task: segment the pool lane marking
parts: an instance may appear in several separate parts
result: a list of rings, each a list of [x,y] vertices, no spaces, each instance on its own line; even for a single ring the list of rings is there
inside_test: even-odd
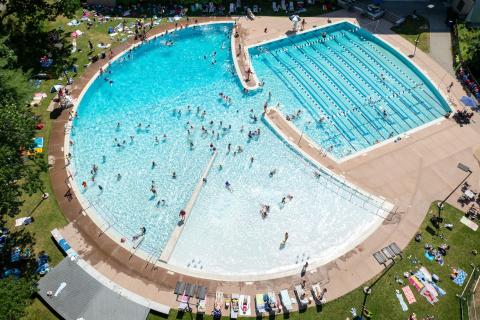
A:
[[[202,175],[199,179],[190,199],[187,203],[183,210],[185,211],[185,217],[183,221],[179,220],[168,241],[158,260],[167,263],[171,256],[178,240],[182,232],[190,214],[204,184],[204,180],[207,177],[215,159],[218,153],[219,152],[215,151],[214,152],[204,171]]]

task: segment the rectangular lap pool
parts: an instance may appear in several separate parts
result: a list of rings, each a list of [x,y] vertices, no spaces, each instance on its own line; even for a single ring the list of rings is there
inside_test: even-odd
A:
[[[450,109],[446,101],[426,76],[401,54],[385,43],[368,32],[348,22],[342,22],[322,28],[251,47],[249,52],[257,78],[264,83],[264,90],[268,90],[272,97],[270,105],[279,105],[282,112],[319,145],[338,160],[376,144],[428,123],[445,115]]]

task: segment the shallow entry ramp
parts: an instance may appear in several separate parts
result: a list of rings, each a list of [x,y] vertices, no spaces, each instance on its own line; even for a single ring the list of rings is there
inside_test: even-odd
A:
[[[38,285],[39,289],[39,294],[45,302],[49,305],[63,318],[67,320],[74,320],[82,318],[88,320],[94,320],[98,319],[105,320],[145,320],[149,312],[149,308],[134,302],[120,295],[103,285],[89,274],[74,261],[69,258],[65,258],[39,281]]]

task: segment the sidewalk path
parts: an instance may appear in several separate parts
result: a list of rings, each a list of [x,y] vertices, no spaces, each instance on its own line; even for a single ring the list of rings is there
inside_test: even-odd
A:
[[[446,16],[446,9],[445,5],[442,1],[434,0],[435,1],[428,2],[422,1],[408,2],[408,6],[405,5],[405,1],[387,1],[381,5],[386,9],[399,16],[404,16],[412,14],[415,9],[417,14],[425,17],[429,20],[430,26],[430,51],[428,54],[444,69],[452,75],[454,74],[452,61],[453,62],[451,50],[451,37],[449,27],[445,24]],[[433,8],[426,7],[433,4]]]

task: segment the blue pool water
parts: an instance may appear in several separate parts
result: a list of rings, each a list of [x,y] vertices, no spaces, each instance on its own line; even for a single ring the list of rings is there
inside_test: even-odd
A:
[[[280,104],[285,111],[306,108],[296,125],[308,124],[313,106],[304,105],[300,92],[292,91],[290,81],[268,73],[273,62],[263,62],[261,54],[253,59],[257,75],[266,82],[262,90],[245,95],[234,71],[230,48],[231,24],[214,24],[178,31],[140,46],[113,63],[105,74],[96,79],[84,95],[71,131],[72,170],[82,197],[114,230],[130,241],[144,226],[147,231],[140,248],[155,260],[159,257],[179,219],[178,213],[186,204],[213,154],[210,144],[214,145],[218,154],[169,261],[173,265],[206,273],[237,274],[269,273],[297,267],[307,261],[328,262],[358,243],[372,232],[386,214],[383,201],[365,194],[331,176],[324,170],[316,168],[279,139],[261,117],[264,103]],[[334,132],[333,120],[308,129],[310,135],[324,146],[337,140],[333,153],[339,157],[348,150],[340,132]],[[336,92],[338,86],[324,82],[319,86],[336,101],[359,98],[349,92],[347,98]],[[345,132],[358,137],[353,125],[344,119],[338,120]],[[381,119],[371,114],[373,123],[384,135],[387,131]],[[397,72],[392,69],[384,86],[393,89]],[[262,203],[271,207],[268,218],[262,219],[260,213]],[[290,239],[284,249],[279,246],[286,231]],[[321,72],[308,71],[316,81],[321,81]],[[359,139],[350,142],[358,148],[368,146]],[[229,104],[219,97],[220,91],[232,98]],[[283,205],[281,201],[288,193],[294,198]],[[312,90],[316,100],[321,98],[321,89]],[[248,131],[258,131],[260,136],[249,138]],[[94,164],[99,168],[92,182],[92,171]],[[392,112],[390,120],[393,128],[397,116]],[[398,130],[408,130],[398,119]],[[165,40],[174,40],[174,46],[165,46]],[[332,81],[342,81],[345,88],[347,82],[332,76]],[[231,184],[231,191],[225,188],[226,180]],[[358,90],[375,90],[373,85]],[[152,181],[156,190],[156,196],[151,191]],[[409,124],[422,124],[416,119]],[[87,182],[87,189],[82,187],[82,181]],[[365,123],[362,130],[371,130]],[[325,140],[322,133],[330,135]],[[243,151],[237,152],[239,145]]]
[[[294,114],[298,109],[305,111],[302,117],[294,120],[295,124],[302,129],[322,147],[338,158],[354,153],[387,139],[398,135],[443,116],[450,109],[447,103],[426,77],[405,58],[386,44],[366,31],[352,24],[346,22],[250,48],[249,52],[258,77],[273,91],[285,114]]]

